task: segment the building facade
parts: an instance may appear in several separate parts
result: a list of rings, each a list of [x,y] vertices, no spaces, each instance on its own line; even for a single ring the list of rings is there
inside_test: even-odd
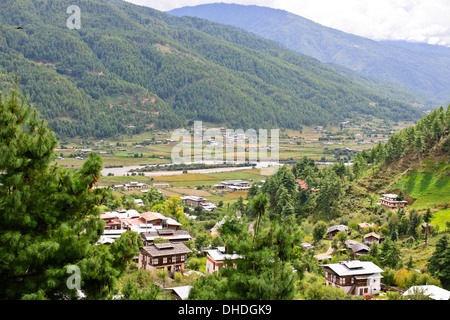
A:
[[[171,274],[178,272],[183,272],[187,258],[187,254],[193,252],[181,242],[170,243],[165,242],[163,243],[158,243],[147,246],[141,247],[140,250],[138,263],[138,267],[148,271],[156,278],[158,270],[163,270],[165,269]]]
[[[361,296],[379,294],[381,289],[381,279],[384,277],[380,274],[384,271],[373,263],[369,261],[364,261],[355,260],[351,261],[345,261],[332,264],[320,265],[325,271],[326,284],[332,286],[341,288],[346,294],[361,295]]]
[[[401,208],[405,208],[407,204],[407,201],[401,200],[397,200],[398,195],[394,194],[383,194],[381,198],[379,198],[380,202],[380,205],[392,209]]]

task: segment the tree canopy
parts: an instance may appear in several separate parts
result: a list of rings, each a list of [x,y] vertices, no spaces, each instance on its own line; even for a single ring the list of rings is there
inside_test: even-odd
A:
[[[105,192],[99,189],[93,190],[93,186],[99,178],[102,167],[102,157],[91,155],[79,171],[65,169],[51,164],[55,157],[54,150],[57,143],[54,134],[31,106],[27,105],[25,100],[20,101],[15,89],[7,99],[0,98],[0,179],[0,298],[5,299],[48,299],[79,298],[79,292],[67,284],[73,270],[79,269],[80,290],[89,298],[100,298],[106,296],[115,280],[125,269],[126,264],[136,255],[141,239],[133,232],[126,232],[112,246],[96,245],[104,228],[104,223],[99,217],[100,213],[98,207],[105,199]]]

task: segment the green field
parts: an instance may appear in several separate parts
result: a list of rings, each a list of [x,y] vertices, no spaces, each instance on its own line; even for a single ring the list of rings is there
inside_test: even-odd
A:
[[[447,222],[450,222],[450,209],[446,209],[444,210],[443,210],[433,213],[433,218],[430,223],[431,224],[434,226],[439,226],[439,231],[447,230],[448,229],[446,225]]]
[[[291,130],[281,130],[279,137],[279,161],[296,161],[305,156],[315,160],[335,161],[338,157],[336,151],[345,148],[364,150],[372,148],[380,141],[389,137],[390,132],[397,132],[409,124],[389,124],[372,121],[356,121],[348,128],[331,127],[319,132],[312,127],[304,127],[302,133]],[[91,139],[81,141],[74,139],[61,141],[61,147],[56,150],[57,155],[63,156],[65,160],[58,160],[59,164],[67,168],[79,169],[84,161],[74,159],[76,155],[80,155],[81,149],[91,149],[95,152],[109,152],[102,155],[104,166],[122,166],[146,164],[171,163],[171,152],[178,142],[167,143],[166,139],[172,138],[171,131],[165,131],[151,130],[137,135],[123,135],[107,141],[99,141]],[[362,134],[365,143],[358,143],[353,136],[358,133]],[[318,140],[329,137],[342,140],[322,141]],[[375,134],[369,129],[374,126],[380,129]],[[342,159],[351,158],[355,155],[345,155]],[[268,138],[268,145],[272,141]],[[224,158],[227,155],[224,149]],[[206,142],[202,145],[206,147]]]
[[[407,194],[415,199],[416,199],[410,208],[423,209],[432,208],[439,204],[449,202],[450,200],[450,176],[441,170],[437,170],[432,172],[427,172],[415,171],[399,181],[393,186],[393,189],[402,189],[406,190]]]
[[[409,125],[402,123],[398,124],[377,122],[372,119],[363,119],[353,122],[348,128],[328,127],[323,132],[313,127],[304,127],[302,132],[291,130],[280,130],[279,141],[279,160],[294,163],[305,156],[315,160],[335,161],[340,158],[347,160],[353,160],[354,154],[343,154],[341,149],[346,148],[364,150],[369,149],[382,140],[388,138],[390,132],[400,130]],[[123,135],[109,141],[99,140],[79,140],[61,141],[61,147],[55,151],[64,160],[56,160],[60,165],[72,169],[80,169],[84,161],[74,158],[77,156],[88,157],[81,153],[81,149],[90,149],[97,154],[101,152],[104,167],[139,165],[171,163],[171,152],[178,142],[167,143],[166,139],[172,138],[170,131],[159,131],[153,129],[138,135]],[[133,181],[143,182],[151,186],[156,182],[169,183],[171,188],[189,188],[191,193],[199,187],[203,190],[207,191],[212,195],[205,197],[216,204],[220,201],[230,203],[241,197],[246,198],[246,193],[229,193],[221,194],[214,192],[212,186],[226,180],[244,180],[256,182],[267,179],[267,176],[261,175],[259,170],[241,170],[228,172],[200,174],[190,172],[188,168],[188,173],[180,175],[144,177],[140,176],[122,176],[102,177],[97,185],[104,186],[115,184],[123,184]],[[182,190],[166,189],[159,189],[167,195],[185,195]],[[362,134],[365,143],[360,143],[352,137],[357,133]],[[376,134],[372,130],[373,126],[378,128]],[[326,138],[332,138],[327,141],[320,141]],[[269,136],[268,145],[272,141]],[[206,141],[202,146],[206,148]]]

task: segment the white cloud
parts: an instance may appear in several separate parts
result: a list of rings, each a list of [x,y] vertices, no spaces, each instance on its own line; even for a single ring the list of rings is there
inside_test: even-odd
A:
[[[413,41],[444,45],[450,45],[450,0],[318,0],[236,0],[232,1],[222,0],[126,0],[133,3],[148,6],[160,10],[165,11],[184,6],[191,6],[206,3],[222,2],[264,6],[281,9],[294,13],[326,26],[362,36],[379,40],[384,39]]]

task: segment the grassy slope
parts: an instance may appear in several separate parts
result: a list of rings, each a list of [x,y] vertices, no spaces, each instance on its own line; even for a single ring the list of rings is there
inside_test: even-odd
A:
[[[450,185],[450,161],[447,154],[437,153],[433,153],[420,161],[417,157],[407,157],[400,162],[385,169],[381,172],[371,173],[354,185],[354,194],[367,203],[369,197],[376,199],[383,193],[398,193],[401,189],[405,192],[409,210],[414,209],[418,210],[420,213],[424,213],[426,209],[430,208],[433,214],[431,224],[439,227],[441,231],[446,229],[445,223],[450,220]]]
[[[433,213],[433,217],[430,223],[435,226],[439,225],[439,230],[444,230],[446,227],[446,222],[450,220],[450,209],[445,208],[450,205],[450,165],[444,161],[436,162],[425,160],[422,164],[421,168],[414,170],[400,179],[393,185],[393,189],[404,189],[408,195],[414,199],[414,203],[409,208],[421,211],[430,208]]]

